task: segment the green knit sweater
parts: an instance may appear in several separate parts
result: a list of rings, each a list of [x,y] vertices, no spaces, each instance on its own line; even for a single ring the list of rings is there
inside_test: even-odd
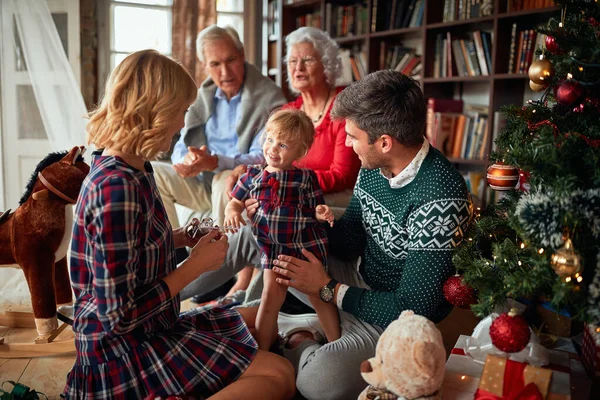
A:
[[[351,202],[343,217],[335,223],[330,236],[333,254],[346,254],[357,249],[362,257],[361,275],[372,290],[350,287],[343,298],[342,308],[366,322],[385,328],[400,315],[401,311],[409,309],[436,322],[446,317],[452,307],[445,299],[442,290],[444,282],[455,272],[451,261],[454,249],[462,239],[470,221],[471,207],[466,186],[462,177],[440,152],[431,147],[413,181],[401,188],[392,189],[388,180],[380,174],[380,170],[361,170]]]

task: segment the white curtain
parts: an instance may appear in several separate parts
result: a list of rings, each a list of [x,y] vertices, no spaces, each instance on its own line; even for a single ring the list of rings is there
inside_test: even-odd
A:
[[[85,121],[84,117],[87,112],[79,86],[73,74],[53,20],[45,0],[1,0],[2,15],[14,15],[17,29],[12,32],[18,36],[29,76],[46,133],[53,149],[61,151],[86,142],[85,133]],[[3,37],[3,47],[7,52],[16,47],[17,37]]]
[[[11,34],[0,35],[2,52],[22,52],[16,55],[18,60],[24,60],[25,65],[16,67],[27,71],[47,137],[53,150],[60,151],[85,143],[85,119],[86,109],[81,92],[66,55],[52,17],[45,0],[0,0],[0,16],[3,24],[9,24]],[[31,303],[27,286],[21,270],[0,267],[0,308],[4,309],[8,307],[19,308],[23,306],[27,307]],[[90,150],[86,154],[89,163]],[[4,134],[16,134],[13,132],[4,132]],[[5,70],[1,76],[6,77]],[[12,19],[16,29],[12,29],[13,24]]]

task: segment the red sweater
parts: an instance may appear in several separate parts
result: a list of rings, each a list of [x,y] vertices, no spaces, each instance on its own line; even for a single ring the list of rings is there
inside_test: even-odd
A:
[[[341,120],[332,121],[330,114],[333,103],[332,102],[321,122],[315,129],[315,136],[313,144],[305,157],[295,163],[296,167],[311,169],[315,172],[323,193],[337,192],[353,188],[360,168],[360,161],[352,148],[345,145],[346,136],[345,129],[345,121]],[[295,100],[281,107],[301,109],[303,102],[302,95]],[[336,90],[336,96],[343,88],[339,86]]]

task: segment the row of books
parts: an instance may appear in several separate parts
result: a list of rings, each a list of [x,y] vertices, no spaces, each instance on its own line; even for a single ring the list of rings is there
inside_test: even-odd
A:
[[[542,8],[551,7],[555,6],[555,0],[508,0],[507,7],[507,12],[512,12],[526,10]]]
[[[295,19],[296,27],[312,27],[316,28],[321,29],[321,15],[320,11],[315,11],[315,12],[297,16]]]
[[[482,75],[486,76],[492,73],[491,55],[492,43],[492,33],[478,30],[467,34],[465,39],[452,38],[451,33],[441,34],[437,35],[435,44],[434,57],[433,77],[464,76],[478,76]]]
[[[513,23],[511,31],[511,40],[510,44],[508,68],[507,71],[510,73],[526,73],[533,60],[535,50],[544,46],[546,34],[538,34],[534,29],[526,29],[517,31],[517,24]]]
[[[382,41],[380,44],[380,50],[379,69],[393,69],[409,76],[413,76],[421,71],[421,56],[419,56],[414,48],[408,48],[401,45],[394,45],[389,48],[386,42]]]
[[[425,0],[372,0],[371,28],[371,32],[381,31],[413,27],[418,27],[422,25],[425,6]]]
[[[488,151],[490,136],[488,132],[488,106],[464,105],[462,100],[442,99],[428,98],[426,132],[429,142],[449,158],[482,160],[488,157]]]
[[[334,5],[331,3],[327,3],[325,7],[325,30],[333,37],[341,37],[351,35],[362,35],[368,33],[368,8],[365,4],[345,5],[347,6]]]
[[[279,33],[279,15],[278,6],[279,0],[273,0],[269,1],[267,9],[268,33],[269,36],[277,36]]]
[[[335,84],[338,86],[345,86],[355,81],[360,79],[368,74],[367,63],[367,56],[365,50],[357,46],[351,49],[342,48],[338,50],[338,54],[340,57],[342,65],[342,73]]]
[[[464,20],[492,15],[493,9],[493,0],[445,0],[443,14],[443,22],[449,22],[459,20]]]

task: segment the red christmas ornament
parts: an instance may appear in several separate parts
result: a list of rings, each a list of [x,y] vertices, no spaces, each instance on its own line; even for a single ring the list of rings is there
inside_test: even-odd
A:
[[[530,173],[529,171],[519,170],[519,180],[518,189],[522,191],[526,192],[530,190],[530,185],[529,181]]]
[[[564,50],[560,48],[556,42],[556,41],[555,37],[550,36],[546,36],[545,42],[546,48],[550,53],[558,55],[563,54],[564,54]]]
[[[568,79],[563,82],[557,87],[556,92],[556,98],[558,103],[562,105],[567,106],[572,104],[580,98],[584,93],[584,89],[582,85],[572,79]]]
[[[510,165],[507,165],[502,162],[498,162],[488,167],[487,173],[487,180],[488,184],[492,189],[502,191],[514,189],[519,180],[519,175],[518,168]]]
[[[524,318],[519,315],[515,309],[512,308],[510,312],[502,314],[492,322],[489,332],[493,345],[502,351],[510,353],[518,352],[524,349],[529,342],[530,338],[530,330],[528,325]]]
[[[443,289],[444,296],[449,303],[460,308],[469,309],[471,305],[477,303],[477,298],[475,290],[463,282],[462,276],[456,274],[448,279],[444,284]]]

